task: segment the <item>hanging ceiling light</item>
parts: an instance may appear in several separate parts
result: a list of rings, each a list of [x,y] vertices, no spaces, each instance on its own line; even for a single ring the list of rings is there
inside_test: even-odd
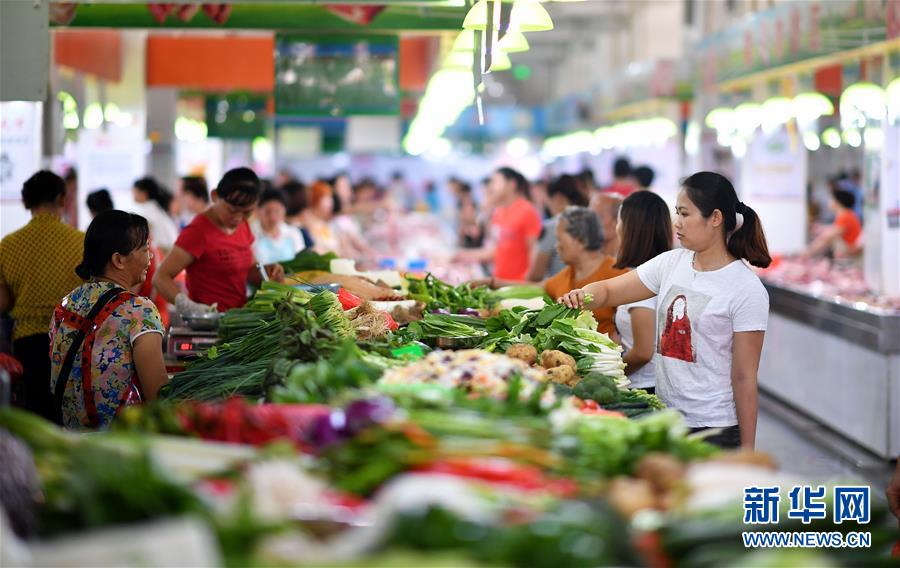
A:
[[[452,48],[452,52],[474,52],[476,47],[475,30],[465,29],[461,32],[460,32],[454,41]]]
[[[802,137],[804,145],[809,151],[814,152],[818,150],[821,146],[820,140],[815,132],[804,132]]]
[[[765,101],[762,106],[762,129],[767,134],[771,134],[780,126],[789,122],[794,117],[792,101],[786,97],[780,96],[776,96]]]
[[[553,22],[547,10],[536,0],[515,0],[511,10],[508,31],[528,32],[547,31],[553,29]],[[468,12],[463,23],[463,29],[483,31],[487,29],[488,0],[479,0]],[[495,17],[499,22],[499,14],[495,12]]]
[[[494,72],[505,71],[512,68],[512,64],[511,60],[507,54],[501,51],[495,51],[492,55],[492,62],[489,71]]]
[[[865,127],[867,120],[884,120],[887,104],[885,90],[880,86],[870,82],[861,82],[850,86],[842,94],[840,100],[840,110],[842,127],[846,128]]]
[[[520,32],[509,31],[500,40],[495,43],[500,50],[509,53],[515,53],[528,51],[530,46],[524,34]],[[474,52],[476,48],[475,30],[463,30],[457,37],[452,46],[452,51]]]
[[[762,124],[763,118],[763,109],[761,104],[749,102],[738,105],[735,109],[733,116],[735,127],[742,135],[749,138],[757,128]]]
[[[895,120],[900,118],[900,77],[893,80],[888,86],[886,90],[886,94],[887,98],[889,111]]]
[[[733,128],[735,119],[733,109],[726,107],[719,107],[710,111],[705,118],[705,122],[706,126],[717,131],[726,130]]]
[[[842,134],[842,140],[846,143],[851,147],[856,148],[862,145],[863,139],[862,135],[859,130],[853,128],[845,130]]]
[[[444,61],[443,68],[448,69],[462,69],[471,70],[473,66],[475,57],[474,52],[454,51],[448,55]],[[495,50],[492,55],[492,63],[489,71],[504,71],[512,68],[512,62],[507,54],[499,50]]]
[[[841,136],[837,129],[830,127],[825,130],[822,134],[822,142],[831,148],[836,149],[840,147],[841,143]]]
[[[793,111],[799,122],[804,123],[809,123],[817,119],[822,116],[829,116],[834,114],[834,105],[828,97],[818,92],[801,93],[794,97],[792,101]]]
[[[509,31],[498,41],[498,45],[505,53],[517,53],[529,51],[530,46],[528,41],[523,33],[519,31]]]

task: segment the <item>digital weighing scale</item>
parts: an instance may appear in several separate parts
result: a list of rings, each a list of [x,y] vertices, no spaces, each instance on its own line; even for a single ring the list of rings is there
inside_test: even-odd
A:
[[[218,341],[217,331],[212,330],[208,331],[195,330],[185,326],[173,326],[169,329],[167,345],[167,354],[169,358],[180,360],[191,359],[213,346]]]

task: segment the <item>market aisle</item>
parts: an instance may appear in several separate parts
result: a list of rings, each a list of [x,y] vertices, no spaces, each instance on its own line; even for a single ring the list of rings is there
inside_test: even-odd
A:
[[[783,470],[818,480],[825,480],[837,477],[861,478],[878,488],[885,488],[893,470],[892,465],[850,444],[823,426],[801,416],[797,412],[765,394],[761,394],[757,438],[757,448],[772,455]]]

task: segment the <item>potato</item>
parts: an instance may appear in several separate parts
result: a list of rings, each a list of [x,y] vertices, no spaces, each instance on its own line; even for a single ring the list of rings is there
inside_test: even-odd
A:
[[[537,359],[537,351],[534,346],[527,344],[516,344],[509,347],[506,352],[506,355],[512,358],[518,359],[523,361],[530,366],[534,364]]]
[[[546,369],[551,369],[556,367],[565,366],[572,367],[573,371],[577,370],[577,365],[575,359],[571,356],[563,352],[556,350],[545,350],[541,355],[541,364]]]
[[[575,382],[578,378],[573,368],[566,365],[556,367],[545,370],[550,381],[561,384],[570,385]]]
[[[636,469],[636,477],[643,479],[650,483],[658,494],[666,493],[670,491],[680,483],[684,476],[684,464],[670,455],[655,452],[646,454],[638,463]]]
[[[650,484],[644,480],[625,477],[617,477],[610,483],[607,496],[610,503],[624,516],[628,518],[645,509],[653,509],[657,507],[657,501]]]

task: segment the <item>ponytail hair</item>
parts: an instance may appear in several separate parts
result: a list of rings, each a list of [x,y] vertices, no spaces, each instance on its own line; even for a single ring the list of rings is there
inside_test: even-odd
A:
[[[706,219],[717,209],[721,212],[724,220],[724,236],[728,252],[734,257],[747,260],[751,265],[766,269],[771,263],[767,243],[761,222],[757,214],[748,206],[738,200],[736,192],[731,182],[719,173],[705,171],[696,173],[685,179],[682,184],[690,200]]]

